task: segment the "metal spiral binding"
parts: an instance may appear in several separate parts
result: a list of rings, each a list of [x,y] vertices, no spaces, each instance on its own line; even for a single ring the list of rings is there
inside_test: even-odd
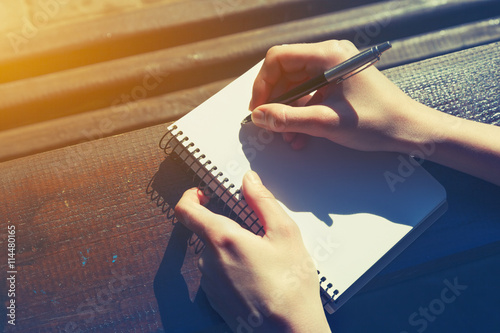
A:
[[[240,189],[236,190],[234,194],[230,195],[230,197],[229,197],[227,202],[226,202],[224,202],[224,205],[222,211],[224,211],[227,206],[227,203],[228,201],[233,199],[236,195],[240,193]],[[230,189],[235,187],[235,185],[231,183],[221,195],[221,198],[225,193],[226,191]],[[233,209],[229,209],[229,212],[227,216],[232,219],[231,215],[234,211],[234,206],[233,208]],[[241,200],[237,200],[237,204],[235,206],[240,206],[238,205],[242,202]],[[239,214],[237,214],[235,213],[235,220],[240,217]],[[240,214],[242,211],[241,209]]]
[[[209,196],[210,193],[206,193],[206,188],[209,186],[207,185],[213,181],[213,179],[211,179],[207,184],[204,180],[204,178],[208,175],[212,174],[213,171],[217,170],[217,166],[213,166],[210,170],[206,171],[200,178],[200,182],[199,182],[197,187],[207,196]],[[207,161],[211,163],[206,164],[209,165],[213,162],[209,161]]]
[[[172,152],[175,152],[178,146],[181,145],[185,142],[189,140],[189,138],[188,137],[184,137],[184,138],[179,141],[178,141],[176,145],[172,147]],[[187,150],[187,147],[184,147],[183,150]],[[180,154],[177,154],[178,157],[180,157]],[[183,133],[181,132],[180,132],[178,133]]]
[[[243,227],[257,234],[264,230],[261,225],[256,232],[251,229],[258,224],[259,220],[253,212],[245,212],[248,206],[245,200],[240,200],[236,198],[240,191],[230,191],[236,186],[232,183],[229,184],[229,178],[225,177],[223,172],[213,173],[217,170],[217,166],[213,166],[209,168],[212,163],[210,159],[197,148],[192,151],[188,149],[196,146],[194,142],[189,142],[189,137],[186,136],[182,137],[183,131],[174,132],[179,129],[177,125],[173,125],[163,136],[158,145],[167,154],[167,149],[171,148],[175,160],[185,165],[187,172],[193,173],[193,181],[199,178],[198,187],[205,195],[215,197],[216,200],[223,205],[222,212],[228,211],[226,215],[234,220],[239,220]],[[218,184],[212,190],[210,186],[215,182]],[[194,165],[201,165],[198,169],[194,171]],[[237,213],[233,210],[237,207],[240,211]],[[154,200],[160,201],[158,194]],[[207,176],[211,177],[208,181],[204,181]],[[227,199],[223,199],[229,192],[230,194]],[[190,157],[192,157],[193,161],[187,162]],[[171,209],[165,209],[169,212],[174,211]],[[220,189],[223,189],[221,193],[217,194]],[[166,207],[166,203],[162,202],[163,206]],[[234,205],[228,206],[234,201]],[[202,154],[195,158],[198,153]],[[251,223],[247,223],[248,219]]]
[[[206,155],[202,155],[196,159],[192,159],[194,160],[188,165],[188,168],[191,168],[193,164],[197,161],[199,161],[200,158],[204,158],[205,156]],[[190,154],[195,154],[199,152],[201,151],[199,150],[201,149],[197,148]],[[194,142],[193,144],[191,141],[190,146],[194,146]],[[184,163],[186,159],[187,161],[187,156],[184,160]]]
[[[332,283],[327,283],[326,288],[322,285],[327,281],[327,278],[323,276],[320,278],[321,296],[322,302],[324,307],[329,304],[334,302],[336,297],[339,293],[339,292],[336,288],[330,295],[329,290],[333,287]],[[319,270],[317,270],[318,275],[320,275],[321,274]]]
[[[188,166],[190,168],[186,170],[189,172],[191,172],[193,173],[193,177],[192,181],[195,182],[195,179],[197,176],[196,172],[193,170],[192,169],[192,165],[198,162],[199,163],[202,159],[206,158],[206,156],[205,154],[201,154],[196,160],[192,160],[194,161]],[[199,153],[199,148],[198,151]]]
[[[218,180],[219,177],[223,176],[223,174],[224,173],[220,172],[212,178],[205,186],[203,190],[204,195],[207,196],[211,196],[212,194],[213,193],[215,194],[217,192],[213,191],[215,192],[210,193],[211,189],[210,190],[210,185],[213,181]],[[217,170],[217,167],[214,166],[209,172]],[[208,188],[208,192],[206,191]],[[220,184],[219,186],[216,187],[220,187]]]
[[[220,187],[224,184],[230,180],[226,177],[226,179],[225,177],[214,190],[214,193],[216,193]],[[228,189],[227,187],[222,193],[220,197],[221,197],[225,194]],[[219,175],[222,175],[222,172],[220,172]]]
[[[239,189],[238,191],[234,191],[236,192],[232,194],[224,204],[223,208],[222,209],[223,212],[226,208],[227,206],[227,203],[233,199],[239,192]]]
[[[156,175],[154,175],[148,184],[146,190],[146,194],[150,195],[150,199],[158,206],[156,207],[161,207],[161,209],[163,213],[167,213],[167,218],[171,220],[173,216],[170,215],[172,208],[168,206],[168,205],[165,201],[161,196],[152,186],[153,183],[156,178]]]
[[[171,129],[167,130],[168,131],[164,134],[159,143],[159,147],[165,152],[174,136],[172,136],[167,142],[163,147],[162,145],[163,140],[170,135],[172,135],[172,131],[177,129],[178,128],[177,125],[174,125]],[[182,131],[179,131],[175,136],[176,137],[183,134]]]

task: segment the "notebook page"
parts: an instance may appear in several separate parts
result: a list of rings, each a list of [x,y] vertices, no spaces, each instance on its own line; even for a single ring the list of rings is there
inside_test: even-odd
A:
[[[345,148],[321,138],[312,138],[305,149],[295,152],[282,139],[280,134],[271,133],[252,124],[239,125],[243,118],[249,114],[248,108],[254,79],[260,68],[259,64],[177,122],[177,126],[212,162],[238,189],[246,171],[251,169],[256,171],[290,216],[297,222],[307,248],[317,264],[318,269],[339,292],[339,297],[394,245],[445,201],[445,190],[422,168],[407,156],[389,153],[366,153]],[[404,181],[395,183],[388,181],[388,175],[399,175]],[[294,272],[283,272],[284,279],[293,278]],[[401,163],[409,169],[401,169]],[[406,171],[402,177],[400,170]]]

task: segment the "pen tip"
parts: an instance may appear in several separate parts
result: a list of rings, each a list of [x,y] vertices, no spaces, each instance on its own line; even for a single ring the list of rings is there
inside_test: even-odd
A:
[[[241,125],[243,125],[247,123],[252,122],[251,113],[250,115],[246,117],[242,120]]]

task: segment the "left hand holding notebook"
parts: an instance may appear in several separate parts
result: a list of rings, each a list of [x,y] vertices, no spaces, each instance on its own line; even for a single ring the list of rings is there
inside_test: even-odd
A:
[[[330,332],[319,296],[318,279],[315,266],[304,245],[299,229],[295,223],[284,211],[269,191],[264,186],[255,172],[248,172],[243,179],[243,193],[248,203],[258,216],[266,232],[263,238],[243,228],[226,217],[214,214],[203,206],[209,200],[200,190],[194,189],[187,191],[176,206],[175,212],[180,221],[204,240],[206,247],[199,261],[199,267],[203,275],[201,285],[213,307],[234,331],[250,329],[255,332],[266,331],[282,331],[299,332],[303,331]]]

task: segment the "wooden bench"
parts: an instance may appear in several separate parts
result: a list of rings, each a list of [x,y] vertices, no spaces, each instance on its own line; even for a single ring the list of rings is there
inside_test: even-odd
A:
[[[491,2],[453,1],[437,4],[433,1],[355,2],[364,6],[340,9],[325,1],[187,1],[119,15],[112,19],[72,25],[64,34],[77,31],[74,44],[62,39],[60,46],[37,52],[37,43],[48,45],[57,40],[52,30],[32,40],[33,47],[25,56],[0,58],[1,70],[24,64],[29,67],[21,75],[11,70],[1,87],[0,113],[2,117],[0,179],[1,188],[2,272],[15,271],[15,296],[8,296],[9,282],[1,295],[6,303],[15,298],[16,326],[0,321],[7,331],[44,332],[129,331],[229,331],[199,290],[198,256],[200,242],[168,214],[168,209],[193,182],[157,145],[169,122],[180,117],[262,57],[268,47],[277,44],[333,38],[357,39],[360,47],[386,39],[394,40],[394,47],[379,65],[389,78],[415,99],[448,113],[485,122],[499,124],[500,52],[498,20],[499,8]],[[328,319],[336,332],[391,331],[401,332],[486,331],[499,325],[497,300],[500,256],[499,188],[441,166],[425,162],[424,166],[444,185],[448,193],[449,211],[342,309]],[[108,29],[118,29],[128,22],[133,26],[115,41],[88,37]],[[201,36],[187,36],[159,45],[163,35],[189,26]],[[81,50],[112,50],[95,53],[103,59],[64,59]],[[453,302],[440,301],[443,289],[456,282],[460,287]],[[115,100],[140,90],[146,88],[148,96],[114,104]],[[15,244],[15,267],[7,266],[8,243]],[[149,91],[144,83],[148,74],[161,84]],[[183,77],[195,70],[204,74],[197,80],[187,80]],[[47,61],[47,67],[28,66],[35,60]],[[213,26],[214,31],[203,31],[199,21]],[[15,238],[7,236],[8,226],[15,226]],[[420,313],[420,307],[431,308],[429,318]],[[127,40],[138,44],[136,50],[127,49]],[[368,35],[378,25],[380,34]],[[193,13],[192,20],[181,13]],[[4,321],[9,310],[4,308]]]
[[[367,0],[358,0],[352,4],[366,4],[355,8],[339,8],[339,3],[322,0],[267,0],[258,4],[249,0],[189,0],[71,25],[64,29],[56,27],[39,32],[19,54],[11,45],[0,45],[0,113],[0,142],[4,143],[0,156],[0,161],[100,138],[174,120],[193,108],[263,57],[268,48],[276,44],[323,40],[331,38],[348,38],[363,47],[390,39],[396,46],[379,66],[386,68],[498,40],[500,36],[497,19],[493,19],[500,11],[494,2],[483,2],[456,0],[438,4],[434,1],[412,0],[374,2]]]

